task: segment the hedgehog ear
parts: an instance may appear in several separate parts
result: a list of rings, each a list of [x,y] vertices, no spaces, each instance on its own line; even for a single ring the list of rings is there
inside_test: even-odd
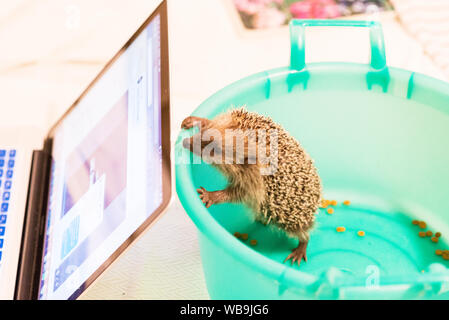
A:
[[[246,143],[245,143],[242,148],[237,148],[233,145],[224,144],[223,148],[224,152],[223,154],[225,161],[225,163],[230,164],[255,164],[256,162],[255,153],[248,152],[248,147]]]
[[[244,145],[245,147],[245,157],[248,164],[256,164],[258,160],[258,141],[257,136],[255,133],[251,133],[247,138]]]
[[[243,152],[244,153],[239,156],[242,158],[243,163],[248,164],[256,164],[257,162],[257,145],[255,137],[247,137],[244,142]]]
[[[251,148],[251,146],[246,145],[245,148],[244,160],[246,164],[256,164],[257,162],[257,147]]]
[[[247,132],[237,131],[233,131],[231,135],[226,135],[225,141],[223,141],[223,149],[225,152],[224,154],[226,163],[231,164],[257,164],[257,149],[256,136],[252,134],[248,134]]]

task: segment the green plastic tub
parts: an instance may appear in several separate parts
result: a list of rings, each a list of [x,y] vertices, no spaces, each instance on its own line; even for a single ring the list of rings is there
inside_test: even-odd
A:
[[[211,118],[233,106],[246,105],[248,110],[269,116],[295,136],[314,159],[322,180],[325,198],[339,201],[332,216],[322,209],[317,213],[317,225],[312,232],[308,248],[308,262],[302,262],[300,267],[282,262],[298,242],[253,221],[250,210],[239,204],[222,204],[206,209],[195,190],[201,186],[211,191],[225,188],[226,180],[215,168],[204,163],[182,147],[182,139],[192,134],[191,130],[181,132],[176,144],[176,185],[179,198],[186,211],[198,228],[202,261],[209,294],[212,299],[449,299],[449,263],[434,251],[449,249],[449,84],[414,72],[387,67],[381,28],[377,21],[295,20],[291,24],[291,66],[258,73],[232,84],[210,97],[195,110],[194,115]],[[305,64],[304,36],[306,26],[366,27],[370,29],[371,51],[371,65],[349,63],[323,63]],[[256,247],[232,236],[235,231],[249,234],[249,239],[258,239]],[[418,231],[442,232],[436,244],[429,237],[419,238]],[[426,221],[426,230],[412,224],[413,219]],[[336,232],[337,226],[345,226],[346,232]],[[352,205],[344,206],[342,200],[350,200]],[[365,231],[365,237],[358,236],[357,231]]]

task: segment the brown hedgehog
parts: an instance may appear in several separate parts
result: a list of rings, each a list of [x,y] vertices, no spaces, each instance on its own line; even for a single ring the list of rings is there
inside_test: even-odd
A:
[[[220,170],[228,179],[228,185],[224,190],[208,191],[201,187],[197,191],[207,208],[214,204],[225,202],[242,202],[254,210],[256,220],[268,225],[272,225],[284,231],[290,236],[299,239],[299,244],[285,260],[292,259],[292,264],[297,260],[298,266],[303,258],[307,262],[306,251],[309,238],[309,232],[313,225],[321,198],[321,182],[312,160],[296,139],[291,136],[280,126],[267,117],[241,109],[233,109],[216,117],[212,120],[191,116],[185,119],[181,126],[184,130],[196,126],[200,128],[200,132],[189,138],[184,139],[183,146],[197,154]]]

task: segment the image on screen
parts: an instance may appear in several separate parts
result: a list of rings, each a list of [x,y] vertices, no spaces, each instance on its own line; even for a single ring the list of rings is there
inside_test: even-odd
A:
[[[160,52],[160,16],[156,15],[149,24],[96,82],[54,131],[51,175],[46,229],[39,295],[39,299],[66,299],[71,297],[99,267],[103,265],[110,257],[162,203],[161,95]]]

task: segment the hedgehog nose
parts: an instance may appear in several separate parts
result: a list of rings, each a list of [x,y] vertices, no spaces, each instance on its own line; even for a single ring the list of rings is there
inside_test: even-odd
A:
[[[190,138],[185,138],[182,143],[183,147],[187,149],[190,149]]]

